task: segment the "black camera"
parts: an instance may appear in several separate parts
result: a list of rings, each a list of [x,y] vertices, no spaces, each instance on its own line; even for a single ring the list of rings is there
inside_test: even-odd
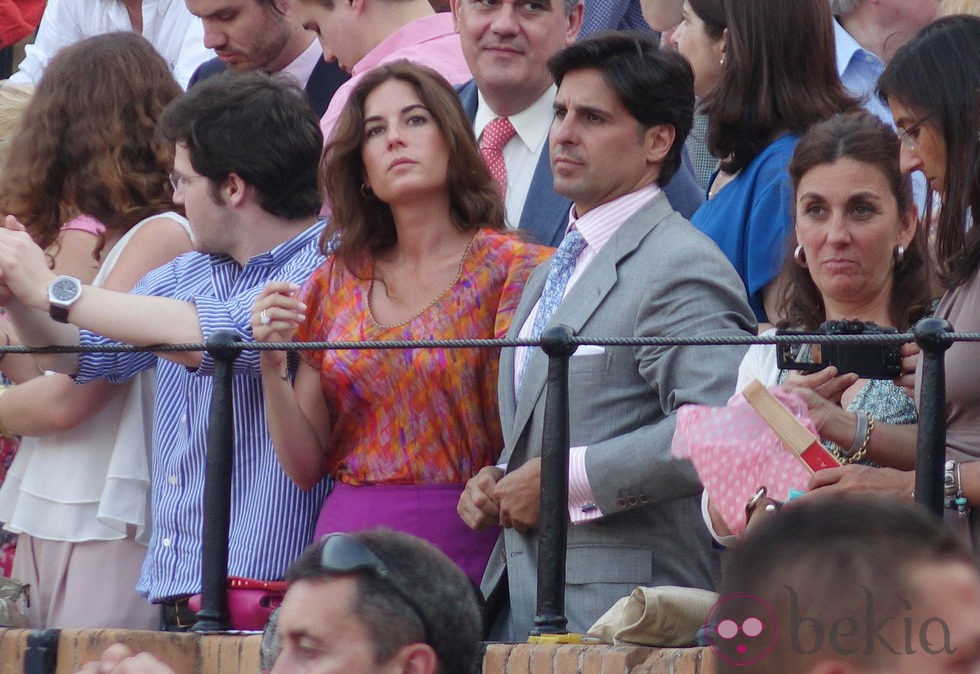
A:
[[[780,369],[813,372],[832,365],[836,367],[839,374],[856,373],[859,377],[869,379],[894,379],[902,374],[902,359],[900,345],[896,344],[863,343],[857,344],[832,343],[777,343],[777,364]],[[878,325],[872,322],[863,322],[855,320],[838,320],[823,322],[816,332],[809,332],[789,330],[778,330],[777,335],[850,335],[873,334],[898,334],[897,329]]]

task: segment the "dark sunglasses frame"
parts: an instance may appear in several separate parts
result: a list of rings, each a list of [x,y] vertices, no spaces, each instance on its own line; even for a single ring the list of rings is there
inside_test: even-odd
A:
[[[423,612],[404,586],[379,557],[357,538],[345,533],[333,533],[325,536],[321,539],[324,543],[320,560],[321,567],[329,571],[342,574],[355,573],[371,573],[389,587],[414,613],[422,625],[425,642],[436,648],[431,642],[431,629]]]

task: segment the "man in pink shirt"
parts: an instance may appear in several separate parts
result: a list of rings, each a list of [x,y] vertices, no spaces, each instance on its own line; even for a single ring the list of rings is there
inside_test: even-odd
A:
[[[289,12],[298,19],[303,27],[316,33],[323,49],[324,59],[328,61],[336,59],[341,67],[351,73],[352,78],[337,91],[321,120],[324,139],[328,139],[351,92],[365,72],[387,62],[404,59],[433,68],[453,84],[461,84],[472,78],[461,48],[459,37],[454,30],[452,16],[447,13],[436,13],[427,0],[297,0],[291,4]]]

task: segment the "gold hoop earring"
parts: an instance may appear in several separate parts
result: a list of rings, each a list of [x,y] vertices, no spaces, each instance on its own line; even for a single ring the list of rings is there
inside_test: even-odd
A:
[[[801,244],[799,244],[795,249],[793,255],[795,261],[797,265],[803,268],[807,268],[807,263],[805,253]]]
[[[894,252],[894,258],[896,267],[900,265],[903,262],[905,254],[905,248],[902,244],[898,244]]]

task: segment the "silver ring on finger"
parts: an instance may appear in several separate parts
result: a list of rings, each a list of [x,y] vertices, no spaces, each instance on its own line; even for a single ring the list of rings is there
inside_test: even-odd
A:
[[[264,326],[268,326],[271,322],[271,318],[267,309],[265,309],[260,312],[259,316],[259,320],[260,324]]]

